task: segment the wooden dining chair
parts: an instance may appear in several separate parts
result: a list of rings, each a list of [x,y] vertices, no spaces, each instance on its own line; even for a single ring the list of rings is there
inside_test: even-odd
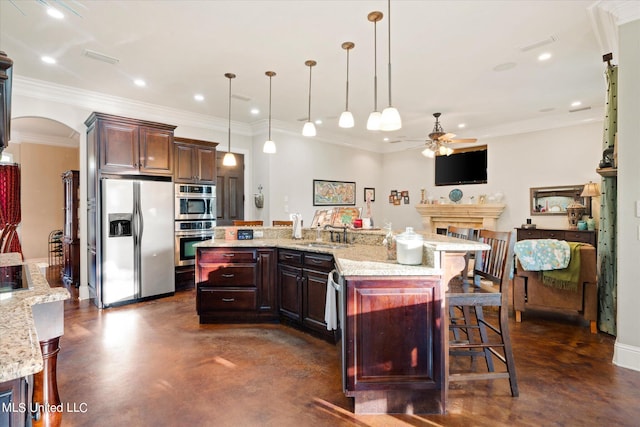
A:
[[[233,223],[234,226],[263,226],[263,221],[261,220],[234,220]]]
[[[272,226],[293,226],[293,221],[281,220],[273,220],[272,222]]]
[[[519,396],[516,376],[515,365],[508,325],[508,310],[510,274],[514,259],[514,250],[515,238],[511,232],[500,232],[480,229],[479,240],[489,245],[491,250],[477,252],[473,271],[474,277],[474,284],[465,284],[460,281],[449,282],[449,289],[446,295],[447,307],[469,307],[476,316],[465,316],[463,322],[449,324],[449,330],[459,329],[468,332],[468,339],[450,341],[449,348],[450,361],[448,378],[449,382],[460,381],[502,379],[509,379],[512,397]],[[457,372],[460,364],[456,364],[452,373],[453,360],[459,356],[472,356],[471,369],[467,372]],[[483,312],[485,307],[497,307],[497,320],[492,313],[487,319]],[[492,282],[497,289],[487,289],[478,285],[482,279]],[[475,362],[476,358],[484,358],[486,362],[486,371],[478,371],[479,366]],[[502,362],[507,371],[495,371],[494,361]]]

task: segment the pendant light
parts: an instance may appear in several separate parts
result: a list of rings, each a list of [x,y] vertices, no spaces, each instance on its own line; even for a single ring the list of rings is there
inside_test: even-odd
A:
[[[339,127],[344,128],[350,128],[354,127],[354,119],[352,114],[349,110],[348,106],[349,94],[349,51],[356,46],[353,42],[345,42],[340,46],[346,50],[347,54],[346,71],[346,100],[345,111],[341,115],[339,119]]]
[[[383,17],[383,13],[378,11],[374,11],[369,13],[367,17],[369,21],[374,23],[374,110],[370,114],[367,121],[367,130],[378,131],[380,130],[381,113],[378,111],[377,102],[377,24]]]
[[[268,127],[268,140],[264,143],[263,148],[264,153],[272,154],[276,153],[276,147],[275,143],[271,140],[271,123],[272,87],[271,83],[272,77],[276,75],[276,73],[272,71],[268,71],[264,74],[269,77],[269,104]]]
[[[382,111],[381,122],[381,130],[386,131],[392,131],[400,129],[402,125],[400,114],[396,108],[392,106],[392,99],[391,95],[392,91],[391,86],[391,36],[390,21],[391,23],[390,14],[390,0],[388,0],[388,97],[389,105]]]
[[[231,81],[237,76],[232,73],[225,73],[225,77],[229,78],[229,87],[228,110],[228,150],[223,159],[223,165],[231,167],[236,166],[236,161],[235,157],[231,151],[230,147],[231,137]]]
[[[318,63],[314,60],[305,60],[305,65],[309,67],[309,85],[308,108],[308,116],[307,120],[304,125],[302,132],[303,136],[307,136],[309,137],[316,136],[316,129],[314,124],[311,120],[311,90],[312,72],[312,68]]]

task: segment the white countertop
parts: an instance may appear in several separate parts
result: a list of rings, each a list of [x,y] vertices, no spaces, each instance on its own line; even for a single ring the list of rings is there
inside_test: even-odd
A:
[[[71,297],[66,288],[59,287],[51,288],[36,264],[27,264],[30,280],[30,289],[5,293],[0,296],[0,382],[7,381],[37,373],[43,369],[43,361],[31,307],[38,304],[56,301],[62,301]],[[0,254],[0,266],[21,265],[22,261],[19,254]]]

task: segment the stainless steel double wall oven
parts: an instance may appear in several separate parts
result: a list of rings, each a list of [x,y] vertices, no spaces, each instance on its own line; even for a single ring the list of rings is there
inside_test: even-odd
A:
[[[175,184],[175,266],[195,265],[195,244],[207,240],[213,239],[216,222],[216,189],[215,185]]]

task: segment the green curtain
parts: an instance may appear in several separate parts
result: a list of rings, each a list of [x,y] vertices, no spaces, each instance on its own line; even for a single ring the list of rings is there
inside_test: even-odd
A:
[[[616,335],[617,299],[617,271],[616,238],[617,183],[617,177],[602,177],[601,194],[600,217],[598,236],[598,260],[599,272],[598,276],[599,306],[598,326],[600,330],[609,334]],[[607,102],[605,108],[605,114],[603,140],[603,150],[614,146],[617,129],[617,66],[613,65],[608,67],[606,71],[607,89]]]

